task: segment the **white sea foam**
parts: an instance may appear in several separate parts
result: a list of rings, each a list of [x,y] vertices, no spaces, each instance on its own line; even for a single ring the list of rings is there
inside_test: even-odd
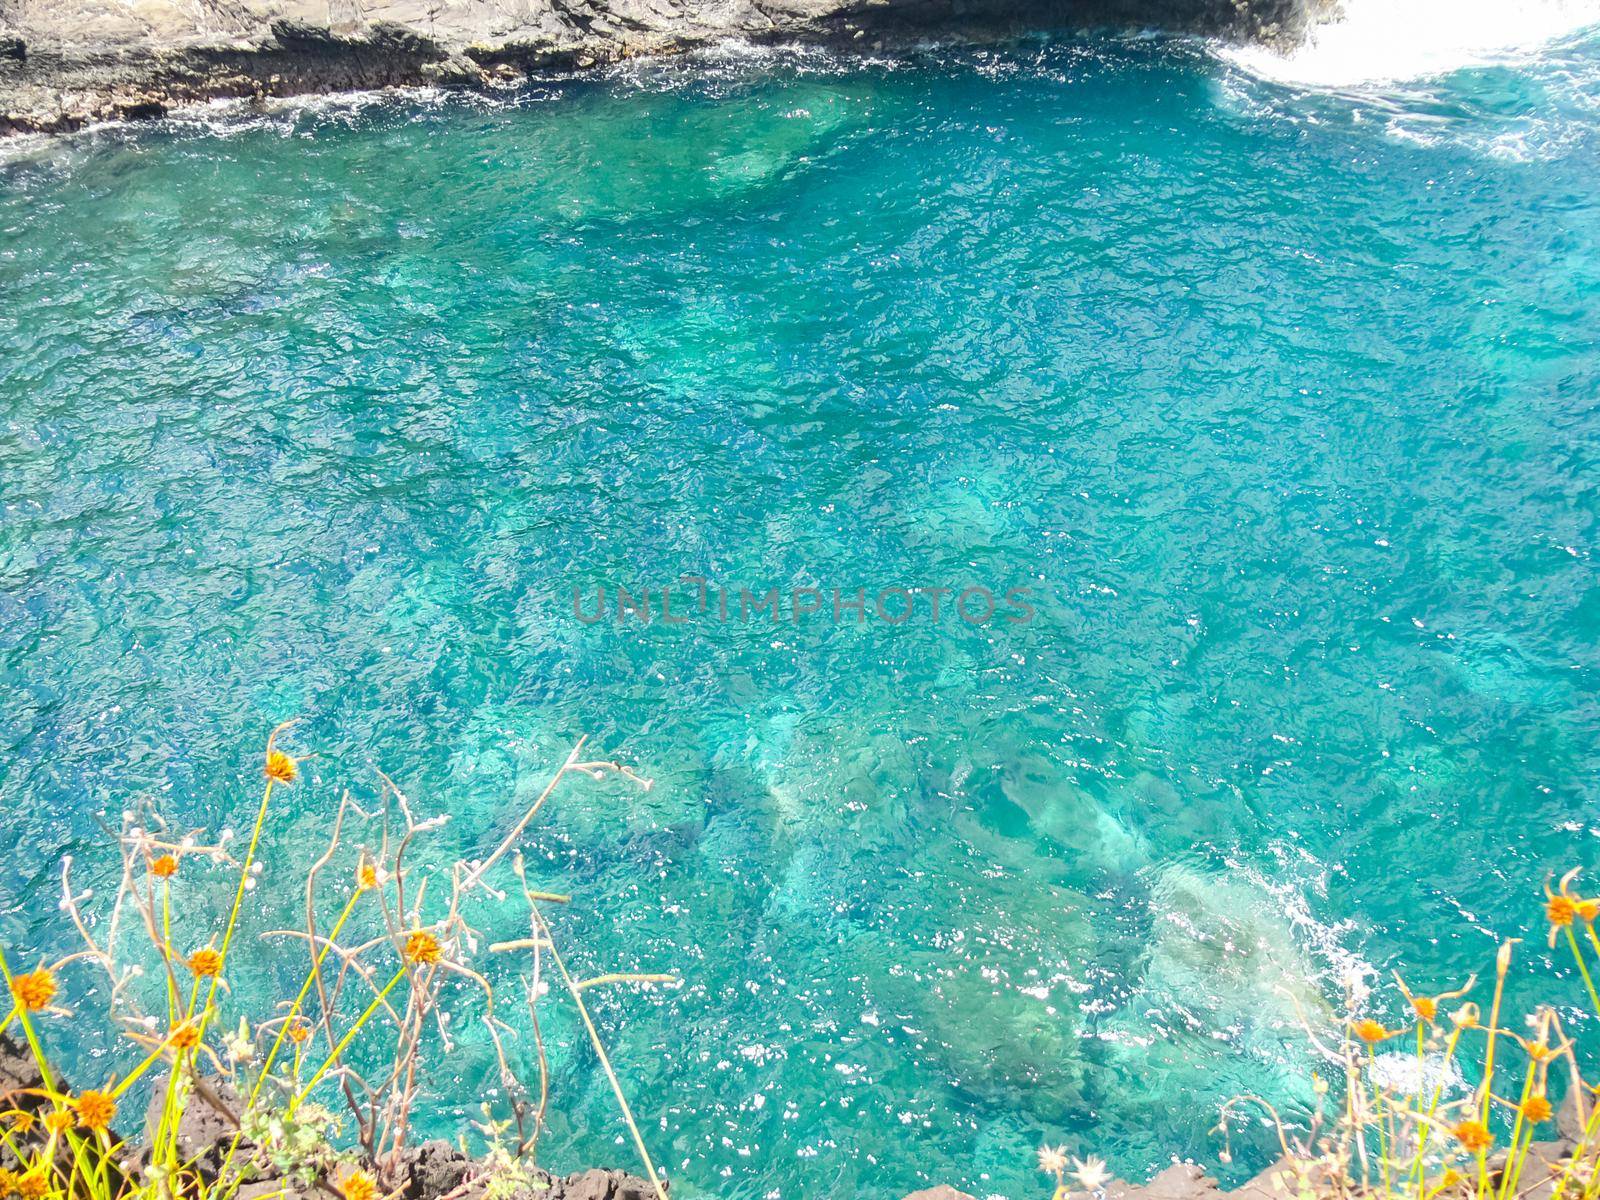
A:
[[[1228,48],[1223,56],[1257,76],[1315,87],[1337,88],[1429,78],[1461,68],[1521,60],[1553,41],[1600,24],[1600,0],[1343,0],[1339,15],[1315,28],[1304,44],[1286,54],[1258,46]]]

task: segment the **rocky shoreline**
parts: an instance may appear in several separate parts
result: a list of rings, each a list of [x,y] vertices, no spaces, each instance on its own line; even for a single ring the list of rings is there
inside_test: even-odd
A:
[[[503,1176],[497,1183],[492,1165],[441,1139],[400,1149],[381,1166],[370,1164],[384,1200],[487,1200],[491,1195],[509,1200],[656,1200],[651,1183],[626,1171],[594,1168],[560,1177],[537,1167],[526,1167],[526,1177],[508,1196]],[[1287,1200],[1293,1193],[1294,1165],[1286,1159],[1272,1165],[1236,1189],[1225,1189],[1194,1163],[1175,1162],[1139,1186],[1114,1178],[1101,1190],[1069,1192],[1066,1200]],[[176,1132],[183,1156],[196,1162],[217,1161],[237,1133],[238,1125],[227,1100],[206,1088],[214,1098],[209,1104],[191,1102]],[[37,1093],[45,1084],[30,1053],[7,1034],[0,1032],[0,1109],[38,1110],[44,1102]],[[238,1189],[237,1200],[346,1200],[331,1180],[306,1182],[274,1175],[269,1167]],[[1529,1160],[1554,1166],[1567,1156],[1582,1137],[1583,1124],[1571,1094],[1555,1118],[1556,1139],[1529,1146]],[[908,1193],[903,1200],[980,1200],[972,1195],[944,1184]],[[1552,1200],[1557,1175],[1552,1171],[1544,1179],[1528,1180],[1518,1194],[1520,1200]],[[9,1151],[0,1147],[0,1168],[16,1168]]]
[[[447,1142],[436,1140],[403,1148],[379,1171],[375,1171],[384,1200],[485,1200],[493,1169]],[[592,1169],[560,1177],[534,1166],[525,1169],[526,1200],[654,1200],[654,1190],[648,1181],[620,1170]],[[213,1172],[239,1129],[235,1115],[198,1097],[189,1106],[176,1132],[182,1154],[200,1163],[210,1162]],[[29,1050],[4,1033],[0,1033],[0,1111],[44,1112],[44,1102],[38,1093],[45,1083]],[[236,1200],[344,1200],[332,1181],[318,1179],[308,1183],[278,1175],[268,1168],[256,1170],[255,1178],[239,1187]],[[0,1147],[0,1167],[13,1172],[19,1165],[8,1148]],[[160,1091],[150,1103],[159,1108]]]
[[[637,56],[674,54],[727,39],[870,49],[935,38],[957,40],[993,39],[1033,28],[1152,27],[1247,39],[1292,42],[1334,0],[443,0],[406,0],[373,4],[353,0],[0,0],[0,134],[69,131],[99,121],[158,117],[176,107],[221,98],[255,99],[414,86],[480,89],[511,87],[537,73],[583,69]]]

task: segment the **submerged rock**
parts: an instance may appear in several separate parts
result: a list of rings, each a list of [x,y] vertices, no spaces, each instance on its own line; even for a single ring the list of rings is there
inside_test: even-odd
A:
[[[1095,1077],[1096,1088],[1117,1095],[1124,1112],[1145,1108],[1167,1128],[1186,1126],[1193,1144],[1204,1144],[1216,1119],[1217,1106],[1235,1092],[1254,1089],[1241,1086],[1239,1063],[1248,1059],[1252,1075],[1269,1074],[1274,1102],[1295,1112],[1312,1101],[1308,1073],[1301,1068],[1307,1044],[1301,1018],[1321,1028],[1337,1022],[1316,983],[1320,972],[1276,899],[1246,880],[1171,861],[1148,871],[1150,924],[1143,962],[1132,967],[1132,991],[1098,1030],[1103,1051]],[[1192,1103],[1173,1109],[1170,1097],[1185,1094]]]

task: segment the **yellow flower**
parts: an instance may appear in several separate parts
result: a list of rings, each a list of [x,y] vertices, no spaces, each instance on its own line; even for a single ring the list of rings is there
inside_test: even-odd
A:
[[[178,860],[172,854],[162,854],[149,863],[149,872],[157,878],[168,879],[178,873]]]
[[[194,952],[187,961],[188,968],[198,977],[216,976],[222,967],[222,958],[219,952],[209,947],[204,947]]]
[[[86,1090],[80,1094],[75,1103],[78,1113],[78,1121],[84,1128],[98,1132],[103,1132],[108,1128],[116,1113],[116,1103],[108,1093],[97,1090]]]
[[[12,983],[12,991],[17,1003],[26,1011],[38,1011],[47,1008],[57,993],[57,984],[52,972],[41,966],[37,971],[15,976]]]
[[[43,1118],[43,1126],[49,1134],[58,1136],[66,1132],[73,1126],[73,1117],[69,1111],[57,1109],[46,1114]]]
[[[1466,1120],[1455,1126],[1452,1132],[1462,1147],[1470,1153],[1479,1153],[1487,1150],[1493,1143],[1494,1137],[1483,1124],[1474,1120]]]
[[[200,1031],[197,1025],[191,1021],[184,1021],[169,1032],[168,1044],[179,1051],[189,1050],[197,1047],[201,1039]]]
[[[16,1172],[8,1168],[0,1168],[0,1198],[8,1197],[17,1190],[18,1178]]]
[[[1376,1044],[1393,1035],[1380,1023],[1369,1018],[1355,1023],[1352,1027],[1352,1031],[1357,1038],[1369,1044]]]
[[[35,1123],[35,1116],[31,1113],[17,1108],[4,1113],[4,1121],[13,1129],[24,1134],[31,1132]]]
[[[1600,918],[1600,899],[1588,898],[1575,898],[1574,905],[1577,916],[1586,922],[1591,924]]]
[[[1465,1177],[1453,1168],[1448,1168],[1440,1178],[1439,1190],[1443,1190],[1460,1185],[1465,1181]]]
[[[1521,1106],[1521,1113],[1525,1120],[1536,1124],[1549,1120],[1553,1114],[1553,1108],[1546,1096],[1537,1094],[1529,1097]]]
[[[298,776],[298,766],[296,760],[280,750],[272,749],[267,752],[264,773],[269,780],[287,785],[294,783]]]
[[[368,861],[363,860],[358,867],[357,874],[357,887],[359,891],[371,890],[377,887],[379,883],[378,873],[375,865]]]
[[[371,1176],[361,1171],[354,1171],[344,1180],[340,1190],[346,1200],[376,1200],[377,1194],[376,1184]]]
[[[441,955],[440,945],[434,935],[427,930],[419,929],[411,932],[407,937],[404,948],[404,957],[408,963],[423,965],[437,964]]]
[[[44,1171],[40,1169],[35,1169],[22,1175],[18,1181],[17,1188],[18,1194],[25,1200],[42,1200],[49,1190],[49,1183]]]

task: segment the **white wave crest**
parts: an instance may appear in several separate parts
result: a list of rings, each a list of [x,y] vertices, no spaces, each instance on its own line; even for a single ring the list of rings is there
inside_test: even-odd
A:
[[[1333,88],[1428,78],[1466,67],[1518,60],[1546,44],[1600,23],[1600,0],[1343,0],[1340,13],[1314,29],[1302,45],[1285,54],[1259,46],[1231,48],[1224,56],[1253,74],[1287,83]]]

